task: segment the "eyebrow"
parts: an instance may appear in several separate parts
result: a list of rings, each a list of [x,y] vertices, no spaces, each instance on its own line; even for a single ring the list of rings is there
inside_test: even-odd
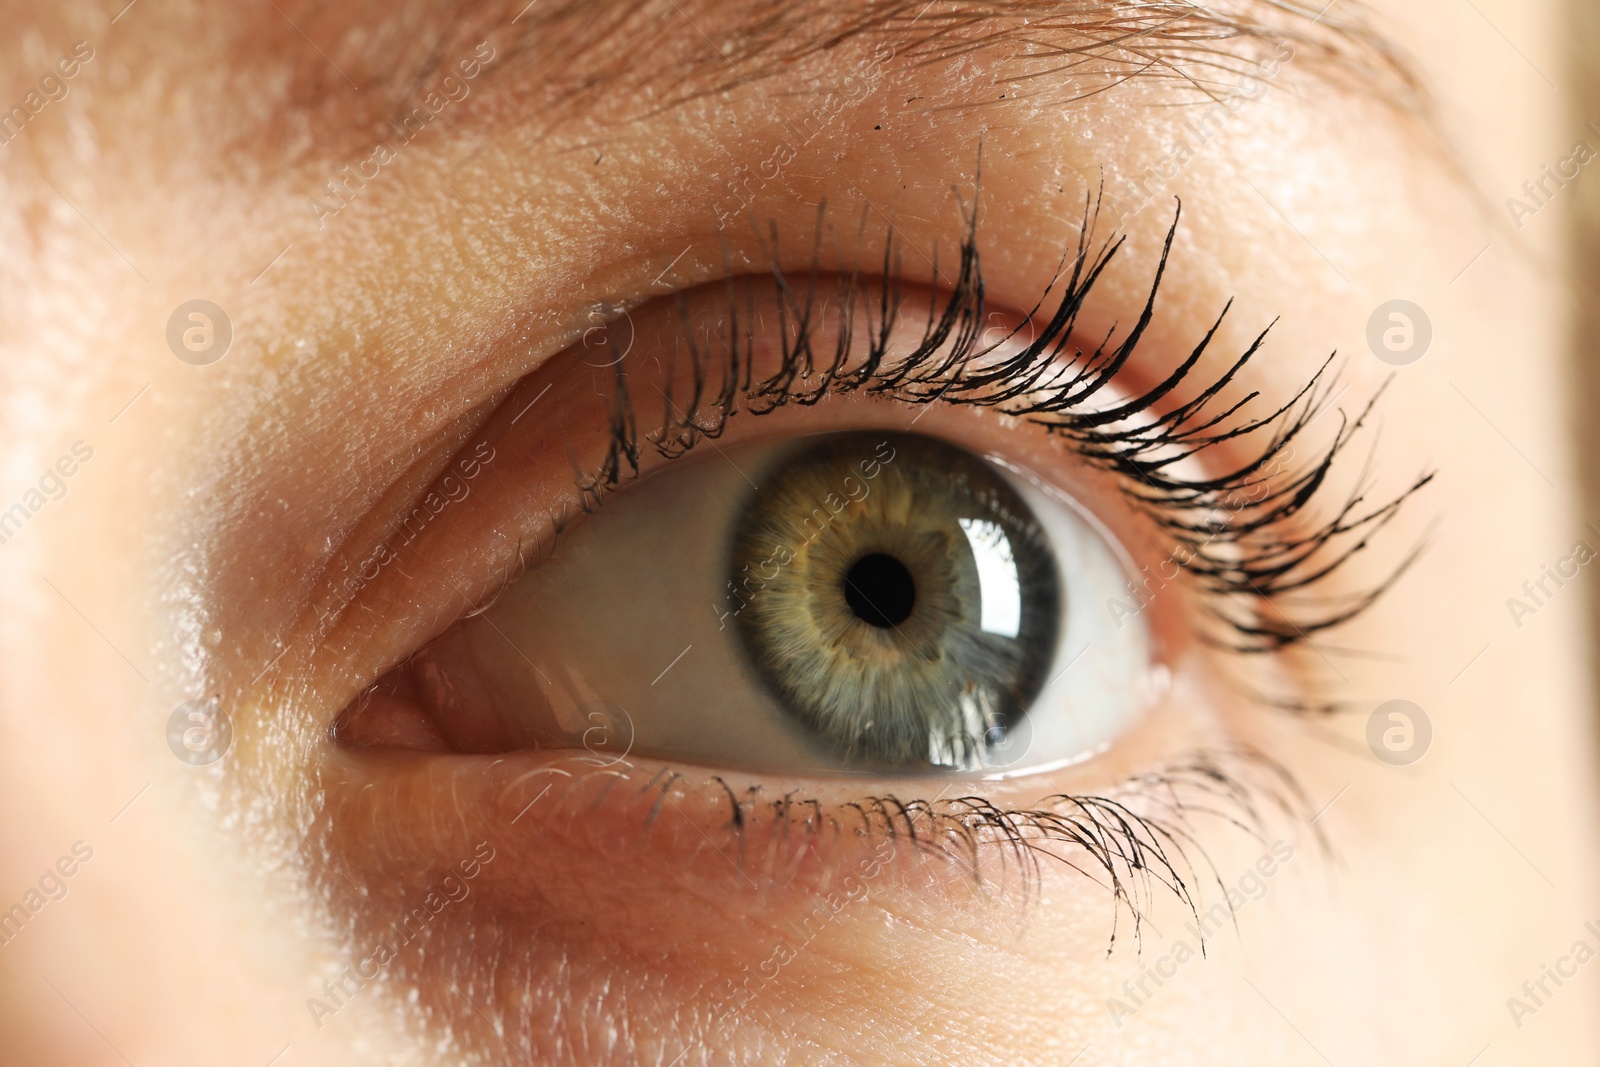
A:
[[[1228,94],[1284,43],[1292,47],[1295,65],[1341,87],[1370,95],[1430,126],[1434,107],[1403,50],[1372,26],[1361,0],[1331,0],[1318,8],[1295,0],[1241,0],[1222,10],[1190,0],[991,0],[969,4],[930,0],[411,0],[378,9],[363,0],[299,7],[286,1],[259,16],[276,21],[284,50],[255,50],[297,57],[292,100],[318,101],[356,86],[360,118],[346,113],[344,125],[381,125],[452,71],[452,63],[488,38],[502,51],[494,76],[536,87],[547,106],[578,114],[607,96],[651,88],[656,112],[744,86],[757,88],[817,55],[855,45],[887,43],[907,66],[933,65],[975,56],[998,57],[996,83],[1022,96],[1059,95],[1052,103],[1068,104],[1134,83],[1168,90],[1174,100],[1201,103]]]
[[[1059,75],[1076,79],[1075,93],[1082,98],[1133,80],[1162,80],[1207,97],[1284,42],[1295,46],[1296,55],[1329,74],[1337,73],[1387,94],[1415,95],[1420,83],[1397,47],[1358,16],[1358,0],[1334,0],[1316,9],[1291,0],[1243,0],[1229,13],[1189,0],[993,0],[975,5],[915,0],[812,0],[787,6],[777,18],[746,21],[739,53],[723,61],[758,64],[757,71],[775,69],[862,36],[886,41],[909,62],[931,64],[996,50],[1021,69],[1007,79],[1012,84]],[[1334,11],[1341,2],[1353,15]]]

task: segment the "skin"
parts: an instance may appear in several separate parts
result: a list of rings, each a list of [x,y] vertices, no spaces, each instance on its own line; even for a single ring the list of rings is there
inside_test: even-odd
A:
[[[1180,587],[1149,610],[1174,666],[1174,689],[1105,754],[1072,768],[980,787],[997,804],[1112,791],[1198,747],[1252,746],[1290,770],[1305,794],[1298,814],[1268,813],[1255,835],[1197,816],[1194,868],[1236,888],[1280,840],[1293,852],[1199,953],[1184,901],[1158,888],[1143,903],[1142,952],[1104,887],[1051,859],[1026,893],[988,851],[979,888],[963,867],[873,838],[807,853],[782,877],[749,862],[780,837],[771,822],[752,823],[736,863],[714,767],[687,767],[670,811],[648,829],[638,790],[612,788],[583,754],[484,758],[339,748],[327,727],[371,681],[495,589],[509,548],[494,531],[537,512],[503,469],[333,624],[318,623],[330,567],[427,486],[524,378],[580,338],[598,301],[627,308],[767,261],[749,225],[716,225],[732,165],[757,166],[828,85],[872,61],[863,39],[729,87],[707,44],[734,33],[741,7],[713,4],[602,49],[513,53],[512,9],[458,23],[448,5],[406,12],[222,11],[144,0],[116,20],[89,6],[7,7],[6,101],[83,39],[96,56],[3,153],[5,505],[81,439],[94,454],[0,551],[1,904],[10,906],[80,840],[94,853],[0,953],[8,1055],[31,1064],[601,1063],[1462,1064],[1592,1062],[1600,1045],[1589,966],[1519,1016],[1507,1002],[1596,933],[1592,743],[1578,580],[1518,621],[1505,600],[1592,533],[1574,511],[1563,421],[1562,199],[1511,230],[1499,201],[1568,149],[1550,86],[1474,12],[1446,3],[1379,4],[1373,20],[1410,53],[1450,139],[1399,105],[1394,87],[1297,60],[1135,216],[1089,325],[1132,320],[1180,196],[1185,218],[1147,346],[1170,367],[1233,298],[1208,371],[1281,316],[1247,387],[1287,397],[1337,348],[1348,413],[1390,377],[1378,438],[1352,450],[1371,453],[1376,498],[1439,473],[1332,592],[1381,581],[1424,536],[1429,548],[1373,610],[1290,657],[1240,662],[1186,639],[1198,591]],[[806,269],[820,200],[845,231],[894,210],[910,282],[930,281],[919,255],[954,252],[982,143],[984,277],[996,307],[1026,312],[1076,239],[1090,185],[1155,165],[1188,115],[1162,87],[1137,83],[1075,103],[1065,76],[1019,98],[1002,52],[978,50],[961,63],[893,64],[756,198],[791,270]],[[496,58],[380,176],[320,225],[305,201],[382,137],[374,121],[422,93],[391,74],[440,37],[445,63],[494,41]],[[1106,482],[1064,451],[973,413],[940,412],[938,433],[1017,448],[1095,509],[1135,557],[1165,553]],[[494,850],[421,943],[325,1017],[307,1004],[483,840]],[[864,887],[748,1006],[721,1020],[713,1006],[794,922],[877,856]],[[162,735],[173,707],[218,695],[235,730],[228,754],[203,769],[175,760]],[[175,359],[163,329],[175,306],[199,296],[225,308],[235,337],[224,359],[202,368]],[[1434,343],[1421,361],[1396,370],[1367,348],[1368,317],[1398,293],[1427,309]],[[1421,762],[1397,769],[1367,750],[1368,714],[1396,697],[1426,709],[1434,739]],[[769,430],[909,423],[913,409],[854,401],[776,416]],[[1518,4],[1513,35],[1539,69],[1554,70],[1560,9]],[[1246,684],[1349,702],[1349,712],[1308,723],[1241,697]],[[729,781],[845,802],[883,784],[730,773]],[[591,93],[569,90],[617,55],[637,57]],[[524,774],[552,766],[570,774],[541,801]],[[643,786],[661,765],[641,754],[618,773]],[[667,87],[719,90],[662,108]],[[1195,878],[1201,911],[1226,897]]]

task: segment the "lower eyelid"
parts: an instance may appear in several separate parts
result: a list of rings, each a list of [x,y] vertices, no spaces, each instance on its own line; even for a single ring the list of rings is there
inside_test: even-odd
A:
[[[823,982],[843,996],[879,992],[883,965],[911,946],[929,967],[952,938],[993,962],[1049,893],[1053,925],[1069,914],[1084,942],[1051,947],[1095,961],[1119,938],[1137,939],[1144,919],[1189,912],[1208,890],[1208,850],[1226,835],[1302,838],[1306,807],[1280,769],[1176,707],[1187,730],[1159,729],[1110,767],[1081,767],[1046,782],[989,783],[941,795],[936,783],[882,782],[755,782],[696,768],[631,761],[603,747],[577,755],[445,756],[329,750],[318,774],[326,805],[309,836],[306,863],[318,873],[351,963],[384,958],[380,988],[409,1001],[408,1013],[459,1021],[461,1041],[471,1043],[485,1010],[506,1020],[481,1037],[489,1060],[538,1037],[530,1027],[581,1028],[584,1018],[599,1018],[601,1031],[646,992],[653,1010],[680,1011],[723,1040],[741,1020],[741,985],[781,944],[807,951],[782,982]],[[465,888],[446,899],[447,876]],[[1172,752],[1174,742],[1210,748]]]
[[[888,874],[880,884],[913,900],[970,899],[998,887],[1029,893],[1039,877],[1063,878],[1077,895],[1107,892],[1137,918],[1161,894],[1189,901],[1204,876],[1206,842],[1218,833],[1299,834],[1309,811],[1293,780],[1270,759],[1225,744],[1169,758],[1122,781],[1056,796],[999,787],[989,795],[864,788],[862,784],[816,783],[815,790],[791,784],[783,794],[709,771],[619,760],[607,755],[428,756],[397,754],[376,763],[337,753],[324,769],[331,795],[344,798],[326,811],[317,843],[341,870],[358,872],[367,889],[347,903],[360,914],[389,914],[374,899],[413,885],[441,862],[486,841],[498,858],[473,887],[481,918],[504,924],[556,924],[607,915],[605,937],[647,952],[662,933],[631,904],[642,895],[661,904],[676,898],[760,902],[762,909],[802,909],[852,876]],[[346,886],[331,877],[325,881],[337,900]]]

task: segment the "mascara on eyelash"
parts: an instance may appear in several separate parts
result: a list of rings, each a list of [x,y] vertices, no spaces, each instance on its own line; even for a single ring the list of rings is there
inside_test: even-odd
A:
[[[1226,402],[1219,398],[1266,345],[1271,324],[1191,398],[1173,399],[1207,354],[1233,305],[1229,301],[1174,371],[1131,397],[1117,394],[1112,384],[1140,353],[1172,254],[1183,206],[1177,203],[1138,319],[1119,336],[1115,326],[1087,353],[1077,344],[1079,321],[1096,286],[1127,240],[1118,232],[1095,244],[1102,197],[1090,192],[1075,252],[1064,255],[1057,274],[1019,325],[997,340],[989,323],[978,245],[978,207],[969,210],[956,273],[941,306],[931,297],[921,341],[903,356],[891,353],[891,335],[907,311],[894,230],[890,228],[879,273],[869,282],[855,266],[840,281],[843,290],[822,295],[821,249],[827,205],[819,206],[812,272],[798,285],[779,265],[777,230],[767,238],[778,307],[779,366],[767,377],[755,376],[758,334],[751,293],[742,301],[731,277],[721,335],[709,344],[691,323],[687,298],[679,294],[680,346],[689,353],[692,384],[684,398],[664,389],[662,422],[641,437],[624,359],[614,364],[606,457],[576,484],[588,507],[639,471],[640,448],[650,447],[669,460],[722,433],[736,410],[760,416],[789,405],[812,406],[827,396],[861,392],[912,403],[984,406],[1031,423],[1066,441],[1086,464],[1117,476],[1130,503],[1176,546],[1171,556],[1209,597],[1204,612],[1221,630],[1203,637],[1242,654],[1290,649],[1367,611],[1418,557],[1415,548],[1377,582],[1304,609],[1277,604],[1278,598],[1319,587],[1339,572],[1434,474],[1424,471],[1386,501],[1369,505],[1359,484],[1322,519],[1311,519],[1311,505],[1333,490],[1330,473],[1375,411],[1381,387],[1353,417],[1340,412],[1340,428],[1302,466],[1284,471],[1302,438],[1339,394],[1331,353],[1302,388],[1260,417],[1243,414],[1259,392]],[[1218,474],[1185,474],[1185,461],[1253,439],[1265,442]],[[830,352],[817,350],[830,307],[837,339]],[[1030,340],[1006,354],[1026,327]],[[934,256],[933,284],[942,278]]]
[[[1061,862],[1105,885],[1115,904],[1105,956],[1114,954],[1126,911],[1137,951],[1142,951],[1144,926],[1158,890],[1173,897],[1195,923],[1195,947],[1202,956],[1224,925],[1206,920],[1231,917],[1237,906],[1224,895],[1226,917],[1212,906],[1202,919],[1203,885],[1227,890],[1197,836],[1197,816],[1216,818],[1266,844],[1270,829],[1303,831],[1321,855],[1332,854],[1322,827],[1313,822],[1309,797],[1294,775],[1274,757],[1248,747],[1199,749],[1099,794],[1054,794],[1027,806],[1005,806],[978,795],[905,799],[889,793],[831,806],[792,793],[762,802],[755,786],[740,794],[716,777],[731,809],[725,828],[735,839],[734,855],[744,856],[744,837],[757,829],[763,813],[793,849],[812,850],[823,840],[904,843],[910,857],[948,860],[976,885],[997,885],[1012,877],[1026,902],[1038,891],[1043,862]],[[680,775],[658,772],[645,787],[669,791]]]

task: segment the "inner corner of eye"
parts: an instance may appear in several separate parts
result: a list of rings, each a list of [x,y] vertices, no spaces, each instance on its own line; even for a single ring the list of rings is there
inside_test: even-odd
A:
[[[560,535],[559,550],[508,587],[487,611],[462,621],[369,688],[340,718],[334,734],[348,744],[448,751],[587,750],[590,757],[636,757],[775,774],[1000,776],[1061,766],[1099,753],[1140,719],[1150,693],[1151,641],[1142,616],[1107,611],[1128,585],[1120,550],[1100,526],[1053,488],[937,437],[897,431],[852,430],[730,447],[647,476]]]

